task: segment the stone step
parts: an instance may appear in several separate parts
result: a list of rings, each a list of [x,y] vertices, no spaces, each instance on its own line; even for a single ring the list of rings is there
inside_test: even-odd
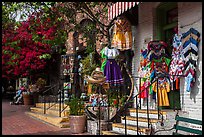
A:
[[[61,128],[65,128],[69,127],[68,121],[69,123],[69,118],[67,117],[59,117],[46,114],[44,114],[33,112],[26,112],[24,113],[32,117],[33,118],[40,120],[40,121],[48,123]]]
[[[101,135],[125,135],[120,133],[119,132],[109,131],[103,131],[102,130]]]
[[[158,110],[153,109],[149,109],[149,113],[152,114],[158,114]],[[147,109],[138,109],[138,112],[141,113],[147,113]],[[134,108],[129,108],[129,112],[135,112],[136,114],[136,109]],[[166,111],[160,110],[160,114],[161,112],[164,116],[165,115],[168,113]]]
[[[112,126],[112,130],[115,132],[122,133],[120,134],[125,134],[125,124],[121,123],[113,123]],[[137,135],[137,127],[133,125],[130,125],[126,124],[127,130],[127,134],[133,135]],[[139,134],[144,135],[149,135],[150,133],[150,128],[145,127],[141,126],[138,126],[138,130]]]
[[[45,103],[45,107],[47,108],[50,107],[48,108],[58,109],[59,111],[59,108],[60,104],[58,103]],[[35,106],[39,108],[44,108],[44,103],[36,103],[36,105]],[[63,108],[67,106],[66,104],[62,103],[61,104],[62,109]]]
[[[55,116],[59,116],[59,110],[57,109],[51,108],[47,110],[46,111],[45,113],[51,115]],[[43,108],[35,107],[30,107],[31,112],[35,112],[39,113],[44,114],[44,110]],[[61,112],[61,116],[64,117],[68,117],[69,115],[69,110],[65,109],[65,110]]]
[[[138,117],[146,117],[147,119],[147,110],[145,109],[138,109]],[[149,110],[149,118],[157,118],[158,120],[158,111],[156,110]],[[134,108],[130,108],[129,111],[130,116],[136,117],[136,109]],[[167,112],[162,110],[162,111],[159,112],[163,115],[163,119],[166,119]]]
[[[61,122],[59,125],[60,128],[70,128],[70,123],[68,122]]]
[[[137,125],[137,118],[132,116],[126,116],[126,124],[133,125],[137,126],[135,125]],[[148,127],[148,119],[145,117],[138,117],[138,125],[141,126]],[[149,121],[152,125],[153,126],[155,126],[156,123],[162,121],[154,118],[150,118]],[[121,123],[125,124],[125,120],[124,117],[121,119]]]

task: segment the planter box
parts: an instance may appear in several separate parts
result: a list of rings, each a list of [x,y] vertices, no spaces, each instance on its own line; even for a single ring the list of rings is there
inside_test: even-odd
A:
[[[99,131],[98,129],[99,127],[98,125],[99,121],[98,120],[96,121],[91,120],[87,120],[87,132],[94,135],[98,135]],[[100,121],[100,131],[104,131],[113,130],[111,128],[112,122],[107,122],[103,120]]]

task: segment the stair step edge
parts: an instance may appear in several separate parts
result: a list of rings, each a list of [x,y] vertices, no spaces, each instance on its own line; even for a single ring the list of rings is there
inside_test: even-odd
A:
[[[148,122],[148,118],[144,117],[138,117],[138,121],[141,122]],[[126,120],[130,120],[135,121],[137,120],[136,117],[132,116],[126,116]],[[154,118],[149,118],[150,122],[152,123],[156,123],[160,121],[162,121]],[[121,120],[124,120],[124,118],[121,118]]]
[[[125,124],[121,123],[115,123],[111,125],[114,127],[121,128],[125,128]],[[139,131],[142,132],[146,132],[152,130],[150,128],[138,126],[141,130]],[[127,125],[127,129],[137,131],[136,126],[131,125]]]
[[[36,112],[25,112],[25,114],[32,115],[36,115],[44,117],[46,117],[54,119],[61,119],[61,123],[62,122],[69,120],[69,117],[61,117],[53,115],[48,114],[44,114]]]
[[[33,118],[39,120],[41,122],[55,126],[60,128],[64,126],[58,121],[59,122],[52,120],[50,120],[46,118],[39,117],[35,115],[33,115],[29,113],[28,115],[28,113],[26,114]]]
[[[158,114],[158,110],[149,110],[149,114]],[[145,109],[140,109],[142,110],[138,109],[138,113],[147,113],[147,110]],[[135,108],[131,108],[130,107],[129,112],[135,112],[136,114],[136,109]],[[168,113],[166,111],[160,111],[160,114],[161,112],[164,116],[165,115]]]
[[[119,132],[111,131],[110,131],[102,131],[102,135],[124,135],[120,133]]]
[[[32,109],[39,110],[44,110],[43,108],[37,107],[30,107],[30,110],[34,110]],[[59,111],[59,109],[51,108],[49,109],[46,110],[47,111]],[[66,109],[64,110],[62,111],[65,112],[70,111]]]

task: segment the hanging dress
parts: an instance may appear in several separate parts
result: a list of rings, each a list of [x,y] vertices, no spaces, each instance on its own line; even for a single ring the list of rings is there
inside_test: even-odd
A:
[[[147,98],[149,94],[149,90],[148,85],[149,87],[150,83],[148,79],[149,78],[142,78],[141,81],[140,92],[141,92],[138,97],[139,98]]]
[[[154,82],[152,85],[152,87],[153,91],[157,93],[158,95],[158,99],[157,99],[159,103],[159,106],[169,106],[169,103],[168,94],[166,93],[170,92],[170,85],[167,81],[166,78],[161,79],[163,80],[159,79],[158,82],[158,92],[157,89],[157,82]]]
[[[130,21],[129,23],[128,20],[123,17],[121,17],[117,19],[115,24],[114,26],[113,33],[113,37],[111,43],[111,47],[113,47],[122,50],[120,51],[124,50],[131,49],[132,45],[132,34]]]
[[[123,84],[123,80],[121,71],[119,66],[115,60],[115,58],[119,55],[119,51],[117,49],[113,48],[114,49],[110,49],[107,47],[105,47],[103,52],[102,55],[104,54],[107,58],[107,62],[106,62],[104,70],[104,74],[106,77],[106,82],[107,82],[112,86],[119,86]]]
[[[192,87],[194,86],[196,78],[196,69],[198,57],[198,53],[200,38],[200,33],[196,30],[194,28],[190,28],[189,31],[186,32],[182,34],[182,44],[183,42],[182,49],[182,56],[185,63],[184,68],[183,74],[185,77],[185,79],[186,91],[190,92]]]
[[[183,70],[184,66],[184,63],[181,55],[182,47],[182,42],[181,38],[182,36],[183,35],[175,33],[177,34],[174,34],[172,46],[173,46],[172,55],[172,60],[170,64],[170,68],[169,71],[172,90],[177,89],[179,89],[179,80],[180,82],[179,78],[180,76],[178,75],[182,75]],[[176,83],[176,86],[174,86],[174,83]],[[177,88],[174,88],[175,87]]]

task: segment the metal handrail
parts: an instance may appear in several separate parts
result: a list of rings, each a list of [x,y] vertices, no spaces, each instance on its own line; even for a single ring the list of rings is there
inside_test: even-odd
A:
[[[56,84],[53,86],[49,88],[42,92],[44,93],[41,94],[44,94],[48,91],[54,88],[59,85],[59,84],[60,83]]]
[[[155,80],[148,86],[139,93],[132,98],[129,97],[125,103],[124,106],[119,109],[118,108],[115,116],[121,113],[122,111],[123,113],[125,109],[125,111],[127,110],[127,106],[128,106],[131,100],[132,102],[135,97],[136,99],[137,100],[137,98],[142,92],[148,88],[159,78],[161,77],[159,77]],[[88,107],[89,107],[91,106],[86,106],[85,111],[91,118],[93,120],[97,121],[97,119],[92,117],[89,113]],[[147,111],[148,125],[148,129],[150,124],[149,117],[149,111],[147,107]],[[125,114],[125,118],[124,116],[125,120],[125,135],[127,134],[126,119],[126,112]],[[100,133],[100,113],[99,116],[99,120],[98,118],[99,122],[99,135]],[[114,117],[112,118],[107,120],[107,122],[109,122],[113,120],[114,118]],[[138,105],[136,104],[136,109],[137,113],[138,114]],[[138,115],[137,114],[137,128],[138,129]],[[100,110],[100,102],[99,104],[99,112]],[[104,106],[107,107],[108,107],[109,110],[109,104],[108,102],[108,106]],[[138,77],[136,78],[140,78],[140,79],[144,77]],[[139,135],[138,130],[137,131],[137,135],[138,133]],[[131,74],[130,77],[131,78],[132,78]],[[136,103],[137,103],[137,102],[136,100]],[[133,87],[133,84],[132,85]],[[148,105],[148,102],[147,103]]]
[[[51,105],[47,108],[45,109],[48,110],[49,109],[57,103],[55,101],[55,103]],[[58,96],[59,91],[57,94]]]
[[[61,114],[68,107],[68,105],[65,106],[64,108],[64,102],[62,107],[62,100],[64,100],[64,96],[62,96],[62,93],[64,93],[63,91],[65,91],[60,89],[59,89],[59,92],[57,93],[57,95],[60,95],[60,102],[59,102],[59,117],[61,117]],[[55,103],[55,104],[58,102]],[[62,98],[63,97],[63,99]]]
[[[157,75],[153,82],[152,83],[146,87],[146,88],[141,91],[136,95],[129,100],[125,102],[124,107],[119,111],[116,113],[118,114],[125,110],[126,111],[127,109],[128,104],[129,106],[130,101],[132,101],[135,97],[136,99],[136,115],[137,121],[136,119],[137,123],[137,135],[139,134],[138,131],[138,110],[137,97],[144,91],[148,88],[155,82],[157,82],[157,92],[158,90],[158,79],[160,78],[162,78]],[[148,129],[150,124],[151,126],[152,129],[152,126],[149,120],[149,114],[148,103],[148,99],[147,100],[147,111],[148,125]],[[164,74],[166,75],[162,74],[161,73],[162,77],[166,77],[169,78],[169,76],[173,76],[173,80],[174,80],[174,76],[185,76],[183,75],[176,75]],[[162,116],[162,120],[161,124],[163,124],[163,114],[160,112],[159,107],[157,107],[158,109],[158,118],[159,120],[159,115],[160,115]],[[126,113],[125,114],[125,128],[126,128],[126,117]],[[125,136],[127,133],[127,129],[126,129],[125,130]],[[140,79],[144,77],[137,77],[135,78],[140,78]],[[158,106],[159,106],[159,101],[156,102],[158,102]],[[158,98],[158,93],[157,95],[157,100]],[[140,83],[141,85],[141,82]],[[148,95],[147,97],[148,98]]]
[[[43,97],[43,101],[44,105],[43,104],[44,108],[43,106],[44,112],[45,115],[46,113],[46,109],[47,111],[50,107],[47,109],[46,106],[46,102],[47,104],[45,97],[45,93],[51,90],[57,86],[58,84],[59,86],[59,83],[47,89],[42,93]]]
[[[129,105],[130,101],[134,100],[135,97],[136,101],[136,115],[137,121],[136,119],[137,125],[137,135],[139,135],[138,128],[139,130],[138,123],[138,108],[137,99],[140,94],[152,85],[155,81],[155,80],[153,82],[144,89],[137,94],[129,100],[125,102],[124,107],[121,107],[123,108],[116,113],[118,114],[125,110],[125,117],[124,115],[125,119],[125,135],[127,135],[127,131],[126,127],[127,129],[126,122],[126,114],[127,106]],[[147,111],[148,125],[148,129],[150,124],[149,117],[149,112],[148,105],[147,106]],[[135,77],[140,79],[144,77]],[[159,77],[157,78],[156,79],[157,80],[159,78],[161,78]],[[148,104],[148,102],[146,103]]]
[[[59,90],[56,95],[58,95],[56,96],[60,95],[59,99],[61,100],[58,101],[57,99],[57,102],[56,102],[47,108],[46,107],[46,103],[47,103],[45,99],[45,95],[46,97],[45,93],[60,85],[60,83],[57,84],[53,86],[48,89],[47,89],[43,92],[43,96],[44,102],[43,100],[44,104],[44,109],[43,107],[44,111],[44,114],[46,114],[46,110],[48,110],[53,106],[57,104],[59,102],[59,117],[61,117],[61,113],[69,106],[65,106],[65,108],[63,104],[63,109],[61,104],[62,100],[61,95],[63,92],[64,91],[59,88]]]

